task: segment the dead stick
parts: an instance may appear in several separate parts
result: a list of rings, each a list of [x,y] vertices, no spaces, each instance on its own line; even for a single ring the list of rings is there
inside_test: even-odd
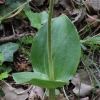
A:
[[[5,37],[0,38],[0,44],[3,43],[13,41],[17,40],[22,37],[27,36],[34,36],[36,34],[34,33],[25,33],[21,34],[16,34],[11,36]]]

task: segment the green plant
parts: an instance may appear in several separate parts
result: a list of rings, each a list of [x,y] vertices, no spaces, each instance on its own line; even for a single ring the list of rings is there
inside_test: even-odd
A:
[[[27,44],[25,45],[32,44],[33,40],[34,37],[32,36],[25,36],[27,37],[23,37],[18,40],[18,42],[20,45]]]
[[[8,62],[12,62],[13,60],[13,53],[18,50],[19,46],[20,45],[15,43],[10,42],[0,45],[0,80],[1,80],[8,77],[8,73],[13,70],[10,68],[12,67],[8,67],[4,65],[3,66],[3,62],[8,61]]]
[[[45,11],[44,11],[40,13],[34,13],[31,11],[27,9],[24,10],[24,11],[31,23],[31,26],[36,27],[34,28],[40,29],[45,22],[47,22],[48,17],[48,13]],[[34,17],[33,18],[33,16],[34,16]]]
[[[8,73],[6,72],[4,72],[0,74],[0,80],[1,80],[8,77]]]
[[[31,60],[32,64],[34,67],[34,72],[28,72],[14,73],[13,76],[14,80],[18,83],[22,83],[27,82],[41,87],[48,88],[49,88],[49,99],[51,100],[55,100],[55,88],[63,85],[68,84],[69,80],[74,76],[79,62],[81,50],[79,37],[77,33],[77,31],[75,27],[66,15],[62,15],[56,18],[52,19],[52,15],[53,9],[54,0],[50,0],[50,8],[49,13],[48,22],[44,23],[34,38],[31,50]]]
[[[92,36],[94,37],[89,37],[85,40],[81,40],[80,42],[91,46],[91,45],[98,44],[96,45],[100,44],[100,32],[99,34]]]
[[[19,47],[19,44],[14,43],[10,42],[0,45],[0,53],[1,51],[0,58],[1,58],[0,61],[2,63],[5,61],[12,62],[13,60],[13,53],[17,51]]]
[[[11,66],[7,66],[4,64],[0,66],[0,71],[3,72],[7,72],[8,73],[12,71],[12,70]]]
[[[1,67],[2,66],[3,62],[2,63],[3,58],[1,53],[0,58],[0,66],[1,70],[0,68],[0,80],[1,80],[8,77],[8,73],[6,72],[2,72],[1,68],[2,69],[4,67]],[[0,90],[0,98],[2,95],[2,90]]]
[[[34,36],[25,36],[27,37],[23,37],[19,39],[18,40],[17,42],[20,46],[19,50],[21,50],[23,54],[25,54],[30,60],[30,52],[29,47],[28,49],[24,47],[26,46],[29,45],[32,45],[33,40]]]
[[[8,77],[8,73],[6,72],[5,71],[4,69],[3,71],[5,72],[2,72],[2,69],[4,67],[1,67],[3,63],[2,60],[3,62],[3,56],[1,52],[0,57],[0,80],[1,80]],[[0,98],[2,95],[2,91],[0,89]]]

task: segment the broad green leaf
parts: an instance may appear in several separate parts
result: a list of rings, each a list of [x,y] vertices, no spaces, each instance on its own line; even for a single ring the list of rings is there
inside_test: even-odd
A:
[[[54,88],[61,86],[67,83],[74,75],[77,69],[80,57],[81,50],[80,41],[78,36],[77,31],[75,27],[72,23],[66,16],[67,15],[62,15],[57,18],[53,19],[52,24],[52,56],[53,60],[54,74],[54,81],[51,81],[49,75],[48,59],[47,48],[47,23],[45,23],[36,35],[33,41],[32,47],[31,50],[31,58],[34,72],[32,76],[32,74],[26,74],[26,76],[25,75],[25,74],[21,73],[20,72],[20,76],[18,76],[19,73],[13,74],[14,78],[14,80],[18,83],[28,82],[26,81],[30,82],[29,83],[37,85],[41,87]],[[36,72],[40,73],[40,77],[36,76],[34,73],[36,73]],[[47,76],[47,79],[45,76],[44,79],[41,75]],[[28,76],[29,78],[30,76],[32,77],[28,80]],[[27,79],[25,78],[26,77],[27,77]],[[25,81],[22,81],[23,80]]]
[[[34,72],[19,72],[21,73],[16,73],[12,74],[15,81],[19,84],[19,83],[23,83],[28,82],[28,83],[43,87],[44,88],[48,88],[46,87],[50,88],[53,87],[51,88],[59,87],[67,83],[59,80],[54,81],[50,81],[47,75],[37,72],[32,73]]]
[[[32,11],[28,10],[24,10],[27,16],[31,23],[31,27],[32,26],[35,28],[39,29],[42,27],[42,23],[43,25],[46,21],[47,23],[48,15],[46,11],[44,11],[40,13],[33,13]]]
[[[0,80],[1,80],[8,77],[8,76],[7,72],[3,72],[5,73],[0,74]]]
[[[19,47],[19,44],[9,42],[9,43],[2,44],[0,47],[0,52],[2,53],[2,57],[1,62],[7,61],[12,62],[13,60],[13,53],[17,51]]]

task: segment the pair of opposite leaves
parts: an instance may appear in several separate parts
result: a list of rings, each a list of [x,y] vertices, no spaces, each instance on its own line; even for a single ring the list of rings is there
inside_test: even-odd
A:
[[[52,37],[51,35],[52,41],[52,55],[54,74],[54,81],[51,81],[49,75],[49,67],[48,60],[47,35],[47,23],[44,24],[38,32],[35,37],[33,41],[32,47],[31,50],[31,59],[34,71],[35,72],[28,72],[14,73],[13,76],[14,80],[18,83],[22,83],[27,82],[41,87],[48,88],[54,88],[59,87],[67,83],[74,75],[77,69],[78,63],[79,63],[80,53],[81,52],[79,36],[78,37],[77,31],[75,27],[72,23],[67,17],[66,15],[62,15],[52,20],[52,27],[51,32],[52,30]]]

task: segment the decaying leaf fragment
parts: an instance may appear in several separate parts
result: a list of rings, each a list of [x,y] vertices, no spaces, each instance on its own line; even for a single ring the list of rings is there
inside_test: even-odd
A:
[[[82,78],[79,77],[79,74],[77,73],[74,78],[72,79],[72,82],[75,85],[75,88],[73,89],[73,92],[75,93],[76,96],[84,97],[90,94],[93,88],[95,88],[89,84],[87,84],[87,82],[85,83]],[[82,82],[81,79],[82,79]],[[88,80],[90,80],[88,79]],[[86,81],[86,80],[85,80]]]
[[[72,16],[77,16],[74,18],[75,19],[71,21],[74,23],[76,24],[74,25],[78,25],[82,20],[85,16],[86,14],[86,8],[83,8],[79,9],[74,9],[72,13]]]
[[[27,100],[25,99],[32,100],[38,100],[39,97],[41,100],[42,100],[44,93],[43,88],[41,88],[37,86],[29,85],[27,89],[24,90],[24,89],[20,87],[18,88],[13,88],[10,83],[2,82],[4,83],[0,84],[0,88],[4,91],[4,95],[1,99],[0,97],[0,100]]]
[[[94,27],[97,27],[99,24],[99,16],[98,15],[95,15],[91,16],[87,16],[89,17],[85,20],[88,22],[92,24],[93,24]]]
[[[0,84],[0,89],[1,87],[4,92],[4,96],[0,99],[3,100],[26,100],[28,97],[28,93],[29,89],[25,90],[24,90],[21,88],[17,89],[12,87],[9,83],[4,83]]]
[[[39,86],[35,86],[31,89],[29,97],[29,100],[35,100],[35,98],[41,98],[41,100],[42,100],[44,93],[43,88],[37,87]]]
[[[5,0],[0,0],[0,4],[4,4],[5,2]]]
[[[69,12],[70,15],[73,8],[71,4],[71,0],[54,0],[54,2],[55,6],[62,5],[65,9],[66,10]]]
[[[90,0],[90,5],[96,10],[100,10],[100,0]]]
[[[89,97],[84,97],[86,98],[82,98],[79,100],[89,100]]]
[[[90,94],[93,88],[93,87],[87,84],[82,83],[78,82],[77,83],[76,85],[75,83],[75,89],[74,87],[73,92],[78,96],[85,97],[85,96]]]

